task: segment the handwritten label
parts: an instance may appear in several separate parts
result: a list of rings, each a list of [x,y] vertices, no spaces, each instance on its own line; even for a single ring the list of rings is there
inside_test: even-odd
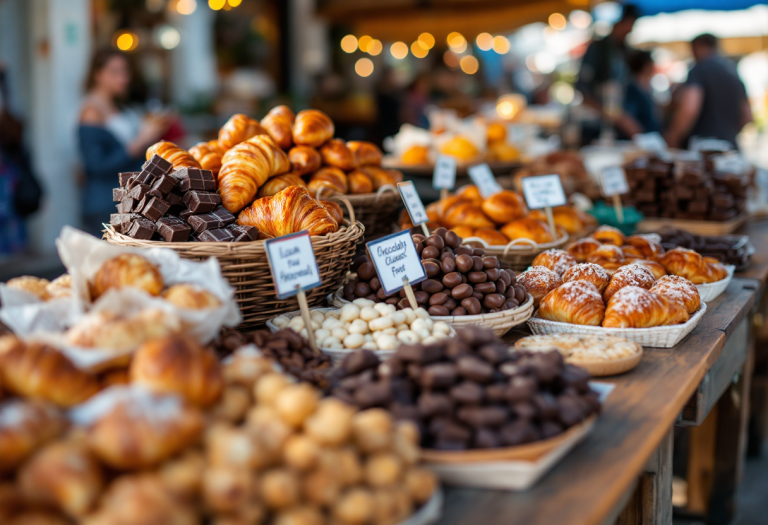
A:
[[[566,205],[566,197],[559,177],[556,173],[551,175],[532,176],[521,178],[522,182],[523,190],[527,204],[530,209],[536,209]]]
[[[427,277],[416,249],[409,230],[405,230],[370,242],[366,244],[371,259],[377,272],[381,285],[387,295],[394,294],[403,288],[403,283],[406,277],[411,285],[425,280]]]
[[[397,184],[400,194],[408,212],[412,222],[416,226],[428,222],[428,217],[426,211],[418,193],[412,181],[405,181]]]
[[[604,196],[608,197],[625,194],[629,192],[629,188],[624,170],[620,167],[611,167],[603,170],[601,179],[603,192]]]
[[[659,132],[648,132],[650,133],[635,134],[632,138],[635,145],[640,149],[644,151],[653,151],[658,152],[667,150],[667,143]]]
[[[436,189],[446,189],[450,190],[454,188],[456,176],[456,159],[453,157],[442,155],[438,156],[433,174],[433,187]]]
[[[480,193],[483,198],[488,198],[502,190],[501,186],[496,181],[490,169],[486,163],[468,167],[468,173],[473,182],[477,186]]]
[[[278,298],[285,299],[297,294],[299,288],[306,291],[322,284],[311,242],[308,232],[304,231],[265,241],[266,251]]]

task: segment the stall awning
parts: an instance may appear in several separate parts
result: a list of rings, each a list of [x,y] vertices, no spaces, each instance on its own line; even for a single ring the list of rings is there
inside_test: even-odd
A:
[[[730,11],[746,9],[756,5],[763,5],[766,1],[754,0],[633,0],[632,3],[638,6],[643,15],[653,15],[661,13],[669,13],[692,9],[701,10],[726,11]]]

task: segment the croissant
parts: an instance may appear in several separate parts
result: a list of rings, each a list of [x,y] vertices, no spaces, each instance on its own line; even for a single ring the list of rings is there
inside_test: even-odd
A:
[[[541,253],[536,256],[530,266],[543,266],[548,268],[562,277],[562,276],[568,269],[576,264],[576,260],[567,251],[556,249],[550,249]]]
[[[57,349],[39,342],[24,342],[12,336],[0,337],[0,379],[6,390],[18,395],[46,400],[60,407],[71,407],[87,399],[100,390],[96,377],[78,368],[63,354]]]
[[[474,229],[471,236],[480,238],[486,242],[490,246],[506,246],[510,241],[504,234],[492,228],[478,228]],[[460,234],[458,234],[457,227],[452,229],[461,237],[464,237]]]
[[[462,186],[455,191],[455,195],[460,196],[471,201],[479,206],[484,200],[477,187],[472,184]]]
[[[469,202],[463,202],[451,208],[443,219],[444,224],[449,228],[460,225],[468,226],[474,228],[491,228],[495,225],[485,215],[480,207]]]
[[[526,216],[527,210],[523,198],[518,194],[509,190],[503,190],[482,201],[481,205],[482,211],[493,221],[498,224],[505,224],[514,220]]]
[[[156,154],[172,164],[174,170],[186,167],[202,168],[193,155],[177,146],[176,144],[165,141],[160,141],[149,147],[146,151],[146,160],[149,160]]]
[[[91,299],[96,300],[108,290],[114,288],[132,287],[140,289],[151,295],[156,296],[160,294],[164,285],[162,276],[156,266],[142,256],[132,253],[125,253],[112,258],[103,263],[90,284]]]
[[[614,294],[619,290],[627,286],[636,286],[646,289],[650,289],[656,281],[652,272],[644,266],[635,264],[630,264],[618,268],[611,277],[611,279],[603,294],[603,300],[607,303]]]
[[[569,206],[559,206],[552,209],[554,225],[564,228],[568,234],[577,234],[584,231],[589,225],[594,223],[594,218]],[[528,216],[539,220],[546,221],[548,220],[546,213],[542,210],[532,210]]]
[[[223,151],[226,152],[235,146],[257,135],[268,135],[267,131],[255,120],[243,114],[233,114],[219,131],[218,141]]]
[[[195,285],[189,284],[175,284],[164,291],[162,295],[165,300],[174,305],[180,308],[197,310],[202,309],[214,309],[220,307],[222,304],[218,297],[209,291]]]
[[[326,188],[325,193],[329,193],[328,189],[342,194],[346,194],[348,190],[348,184],[346,174],[338,168],[330,167],[324,167],[311,175],[308,185],[309,192],[316,196],[320,188]]]
[[[466,226],[460,226],[451,227],[450,230],[457,234],[463,241],[472,237],[476,237],[476,229]],[[491,229],[482,229],[485,230],[496,231]],[[407,215],[407,213],[404,214]]]
[[[587,257],[587,262],[595,263],[612,273],[620,267],[626,264],[623,252],[620,247],[610,244],[604,244]]]
[[[338,203],[331,201],[326,200],[322,200],[317,202],[328,211],[332,217],[337,223],[340,227],[343,223],[343,211],[341,207]]]
[[[252,202],[256,196],[259,188],[271,177],[288,172],[290,168],[290,162],[287,155],[277,146],[271,138],[265,135],[257,135],[238,145],[226,152],[222,159],[222,167],[218,175],[219,191],[222,197],[223,206],[232,213],[236,213]]]
[[[685,307],[689,314],[692,314],[699,309],[701,302],[699,292],[695,285],[683,277],[666,275],[658,279],[654,285],[650,288],[650,291],[681,302]]]
[[[271,109],[265,117],[261,120],[260,124],[279,147],[286,150],[290,148],[292,144],[292,130],[295,119],[295,115],[289,107],[281,105]]]
[[[527,291],[533,298],[535,306],[538,306],[541,300],[552,291],[562,285],[562,279],[557,273],[543,266],[533,266],[517,276],[517,282],[523,284]]]
[[[512,221],[501,228],[501,232],[511,240],[524,238],[529,239],[539,244],[551,243],[554,239],[553,234],[550,229],[548,223],[538,220],[525,217]]]
[[[360,170],[355,170],[347,174],[347,178],[350,194],[361,194],[373,192],[373,183],[370,177]]]
[[[614,227],[606,225],[602,225],[597,228],[591,236],[595,239],[604,244],[611,244],[617,246],[621,246],[625,244],[626,237],[620,230]]]
[[[0,406],[0,473],[7,473],[12,471],[25,460],[32,453],[40,447],[63,433],[67,425],[65,416],[54,406],[41,400],[34,400],[17,398],[5,401]]]
[[[218,141],[213,140],[206,142],[201,142],[190,148],[189,152],[197,161],[203,169],[211,171],[216,177],[221,167],[222,159],[224,151],[220,146]]]
[[[607,272],[599,265],[592,263],[579,263],[569,268],[562,276],[563,282],[580,281],[586,281],[592,283],[597,289],[600,294],[602,294],[610,282],[610,278]]]
[[[699,254],[692,250],[679,247],[668,251],[663,256],[659,258],[659,262],[664,266],[668,273],[686,278],[694,284],[701,284],[715,282],[726,278],[728,274],[727,270],[721,263],[713,263],[706,260]]]
[[[357,162],[354,154],[350,151],[345,142],[339,139],[330,139],[319,148],[319,152],[322,158],[323,164],[329,166],[338,168],[344,171],[349,171],[357,167]]]
[[[627,244],[620,247],[624,256],[625,260],[635,260],[642,259],[643,255],[640,249],[632,245]]]
[[[577,262],[586,262],[589,256],[602,246],[600,242],[594,239],[588,237],[586,238],[580,239],[573,243],[567,250],[575,258]]]
[[[292,172],[298,175],[303,175],[317,171],[321,166],[322,162],[322,158],[319,152],[313,148],[305,146],[294,146],[288,153],[291,165]]]
[[[636,286],[628,286],[621,289],[612,296],[606,307],[605,316],[602,326],[614,328],[644,328],[679,324],[685,322],[689,319],[688,312],[682,302],[667,297]]]
[[[373,190],[378,191],[383,186],[387,185],[396,186],[397,183],[403,180],[401,171],[396,170],[386,169],[376,166],[361,166],[358,170],[369,176],[373,183]]]
[[[335,130],[332,120],[324,113],[318,110],[311,109],[302,111],[297,114],[293,128],[293,140],[295,144],[308,146],[317,148],[333,137]]]
[[[603,320],[605,313],[605,305],[597,289],[591,282],[578,280],[565,283],[548,294],[541,300],[538,312],[540,318],[558,322],[580,325],[599,326]]]
[[[180,320],[176,315],[154,308],[146,308],[129,315],[123,315],[114,311],[102,310],[95,312],[91,312],[69,330],[66,335],[66,339],[69,344],[84,348],[97,348],[103,351],[111,351],[116,354],[125,353],[135,349],[147,340],[181,332],[183,327]],[[173,290],[185,285],[175,285],[168,290],[173,292],[172,299],[178,294]],[[125,356],[127,361],[131,356]]]
[[[20,276],[9,280],[6,282],[6,286],[12,289],[21,290],[31,294],[46,302],[52,298],[49,289],[51,282],[46,279],[30,276]]]
[[[655,279],[659,279],[663,276],[667,275],[665,268],[659,263],[655,261],[641,259],[631,260],[631,264],[636,264],[641,265],[649,269],[654,275]]]
[[[306,188],[307,184],[299,175],[294,172],[284,174],[274,177],[268,180],[264,185],[260,187],[257,196],[259,198],[273,195],[286,188],[292,186],[298,186]]]
[[[632,235],[626,239],[625,243],[636,248],[641,255],[643,259],[654,261],[665,253],[665,251],[661,244],[651,237],[644,235]]]
[[[374,143],[363,141],[350,141],[345,144],[353,154],[356,160],[357,166],[366,166],[370,165],[375,166],[380,166],[382,161],[383,155],[381,150]]]
[[[238,217],[238,224],[254,226],[261,232],[271,237],[277,237],[305,230],[311,235],[324,235],[338,231],[339,226],[328,211],[314,200],[306,189],[296,186],[292,186],[270,197],[265,197],[256,201],[252,205],[241,212]]]

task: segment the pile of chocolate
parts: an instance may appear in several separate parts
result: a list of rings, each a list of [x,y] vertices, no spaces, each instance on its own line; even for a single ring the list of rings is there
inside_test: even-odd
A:
[[[509,347],[486,328],[456,328],[457,339],[445,339],[434,345],[401,345],[393,357],[383,363],[370,351],[361,350],[349,355],[331,375],[331,383],[327,393],[361,408],[380,407],[388,409],[396,419],[413,420],[421,429],[421,447],[443,450],[459,450],[513,446],[554,437],[600,411],[599,395],[587,385],[591,375],[582,369],[565,363],[559,352],[510,352]]]
[[[500,269],[498,258],[494,256],[486,256],[483,249],[461,246],[462,240],[457,234],[442,227],[435,230],[429,237],[419,234],[412,235],[415,245],[428,279],[412,286],[418,305],[427,309],[431,316],[459,316],[492,313],[516,308],[526,299],[526,289],[516,281],[516,274],[512,270]],[[401,309],[411,307],[403,289],[398,294],[387,296],[378,279],[374,266],[366,254],[353,261],[352,271],[357,273],[357,277],[344,286],[344,298],[350,301],[360,297],[396,305]]]
[[[750,257],[754,250],[747,235],[736,235],[706,236],[693,234],[688,231],[670,228],[660,231],[662,245],[667,251],[677,247],[681,247],[694,250],[703,256],[715,258],[724,264],[735,265],[737,272],[748,266]]]
[[[631,192],[622,198],[628,204],[632,204],[646,216],[692,220],[726,221],[732,219],[746,211],[746,201],[749,177],[736,174],[714,171],[712,163],[704,160],[675,162],[655,157],[640,157],[624,166],[628,182]]]
[[[158,155],[154,156],[143,165],[141,172],[126,172],[118,174],[120,187],[113,189],[113,201],[117,202],[117,213],[111,215],[110,223],[117,232],[137,239],[148,240],[152,239],[173,242],[195,241],[204,242],[244,242],[257,240],[259,233],[255,227],[237,225],[235,216],[222,206],[221,196],[215,192],[216,181],[211,171],[187,167],[174,170],[172,164]]]

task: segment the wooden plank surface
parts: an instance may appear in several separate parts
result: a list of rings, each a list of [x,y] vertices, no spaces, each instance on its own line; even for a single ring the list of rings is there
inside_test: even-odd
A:
[[[738,277],[758,280],[764,288],[768,279],[768,219],[751,220],[736,233],[747,234],[750,238],[751,244],[755,247],[755,252],[751,257],[749,267],[744,271],[734,274]]]
[[[592,433],[532,488],[524,492],[513,492],[459,489],[448,489],[441,524],[488,524],[545,524],[594,525],[615,520],[640,474],[706,373],[719,356],[729,333],[746,316],[755,301],[754,282],[734,278],[726,293],[708,304],[708,311],[695,329],[678,347],[671,349],[646,348],[642,362],[631,372],[610,381],[616,384]],[[505,338],[512,341],[520,337],[519,332],[514,332]]]

